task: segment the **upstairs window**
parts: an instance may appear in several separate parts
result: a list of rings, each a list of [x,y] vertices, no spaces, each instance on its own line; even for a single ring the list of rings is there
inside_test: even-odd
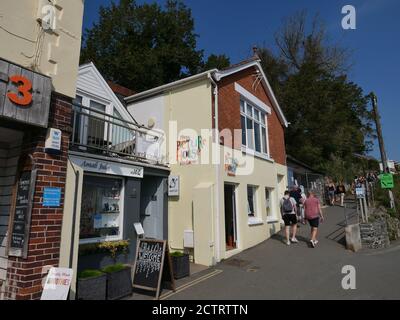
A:
[[[245,100],[241,100],[240,104],[241,112],[242,143],[242,146],[264,156],[269,156],[268,140],[267,118],[267,114],[263,111],[254,106],[250,103]]]

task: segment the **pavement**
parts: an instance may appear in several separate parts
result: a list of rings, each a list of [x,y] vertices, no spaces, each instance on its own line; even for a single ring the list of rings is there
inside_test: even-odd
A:
[[[197,279],[189,279],[183,284],[177,286],[176,292],[168,292],[163,294],[162,299],[175,300],[243,300],[288,299],[292,300],[309,299],[323,300],[328,299],[338,300],[375,299],[400,299],[400,242],[392,243],[391,248],[380,250],[362,250],[356,253],[346,250],[344,238],[344,209],[340,207],[329,207],[324,209],[325,221],[320,227],[319,244],[315,249],[309,245],[310,226],[301,225],[298,235],[299,244],[285,245],[283,231],[259,245],[243,252],[199,274]],[[343,290],[342,281],[346,274],[342,274],[343,267],[350,265],[356,269],[355,290]]]

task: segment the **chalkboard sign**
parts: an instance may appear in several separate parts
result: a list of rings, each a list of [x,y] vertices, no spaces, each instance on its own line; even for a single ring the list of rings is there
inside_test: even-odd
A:
[[[33,195],[35,187],[36,175],[36,169],[31,171],[25,171],[20,174],[17,185],[15,195],[15,205],[9,250],[9,255],[13,256],[26,257],[27,253],[28,241],[30,225]]]
[[[158,299],[162,282],[170,282],[172,289],[175,290],[175,286],[172,268],[171,258],[168,251],[167,242],[164,240],[141,239],[138,243],[134,268],[133,283],[133,288],[148,290],[156,292],[156,299]]]

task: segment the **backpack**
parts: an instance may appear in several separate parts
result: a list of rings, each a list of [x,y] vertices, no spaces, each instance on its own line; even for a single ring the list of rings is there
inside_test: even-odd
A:
[[[284,213],[292,213],[293,211],[293,205],[289,197],[288,199],[284,198],[283,198],[284,202],[283,200],[282,208]]]

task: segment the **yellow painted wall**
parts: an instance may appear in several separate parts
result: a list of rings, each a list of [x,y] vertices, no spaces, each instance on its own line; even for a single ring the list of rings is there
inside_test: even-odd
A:
[[[43,31],[36,19],[37,19],[39,7],[49,3],[48,0],[1,0],[0,9],[0,57],[14,63],[49,76],[53,79],[54,91],[70,97],[75,97],[76,81],[79,61],[81,41],[84,0],[51,0],[55,4],[56,18],[56,27],[55,32]]]
[[[185,135],[190,135],[190,132],[185,132],[181,130],[189,128],[192,129],[199,135],[201,135],[201,129],[212,129],[212,92],[210,84],[208,80],[202,80],[166,93],[165,94],[165,122],[164,126],[167,130],[168,144],[167,148],[169,161],[171,164],[171,175],[180,175],[180,194],[179,198],[170,198],[169,205],[169,244],[172,249],[183,249],[184,230],[193,230],[193,205],[195,189],[200,183],[207,183],[214,184],[216,179],[215,170],[213,164],[198,164],[186,165],[172,164],[176,159],[176,154],[170,152],[176,149],[176,142],[168,139],[174,139],[173,133],[170,129],[170,121],[176,121],[177,126],[178,138],[182,132]],[[214,204],[210,204],[211,198],[203,199],[199,195],[196,201],[205,201],[209,203],[211,208],[214,208]],[[213,142],[210,136],[206,143],[209,145]],[[209,221],[209,228],[212,228],[212,221]],[[205,260],[196,262],[206,264]],[[172,149],[168,148],[171,144]]]
[[[282,196],[285,190],[282,183],[278,186],[278,174],[283,175],[282,181],[286,181],[287,172],[287,168],[272,161],[267,161],[254,156],[252,161],[250,156],[246,156],[243,152],[236,151],[232,153],[232,149],[224,147],[221,150],[221,157],[224,157],[227,152],[234,155],[239,161],[239,167],[246,163],[253,168],[249,174],[241,175],[239,173],[234,177],[228,176],[227,172],[223,166],[220,172],[220,178],[222,182],[220,185],[220,193],[223,200],[224,194],[224,183],[236,184],[236,193],[238,240],[238,251],[247,249],[264,241],[280,230],[280,222],[281,218],[280,213],[279,200]],[[247,209],[247,185],[257,186],[256,199],[256,218],[260,219],[260,224],[250,225]],[[221,240],[221,257],[229,257],[229,253],[225,249],[225,214],[224,201],[222,200],[220,204],[221,220],[220,226]],[[276,219],[273,223],[267,220],[267,215],[265,193],[265,188],[270,188],[275,190],[271,196],[273,212]]]

